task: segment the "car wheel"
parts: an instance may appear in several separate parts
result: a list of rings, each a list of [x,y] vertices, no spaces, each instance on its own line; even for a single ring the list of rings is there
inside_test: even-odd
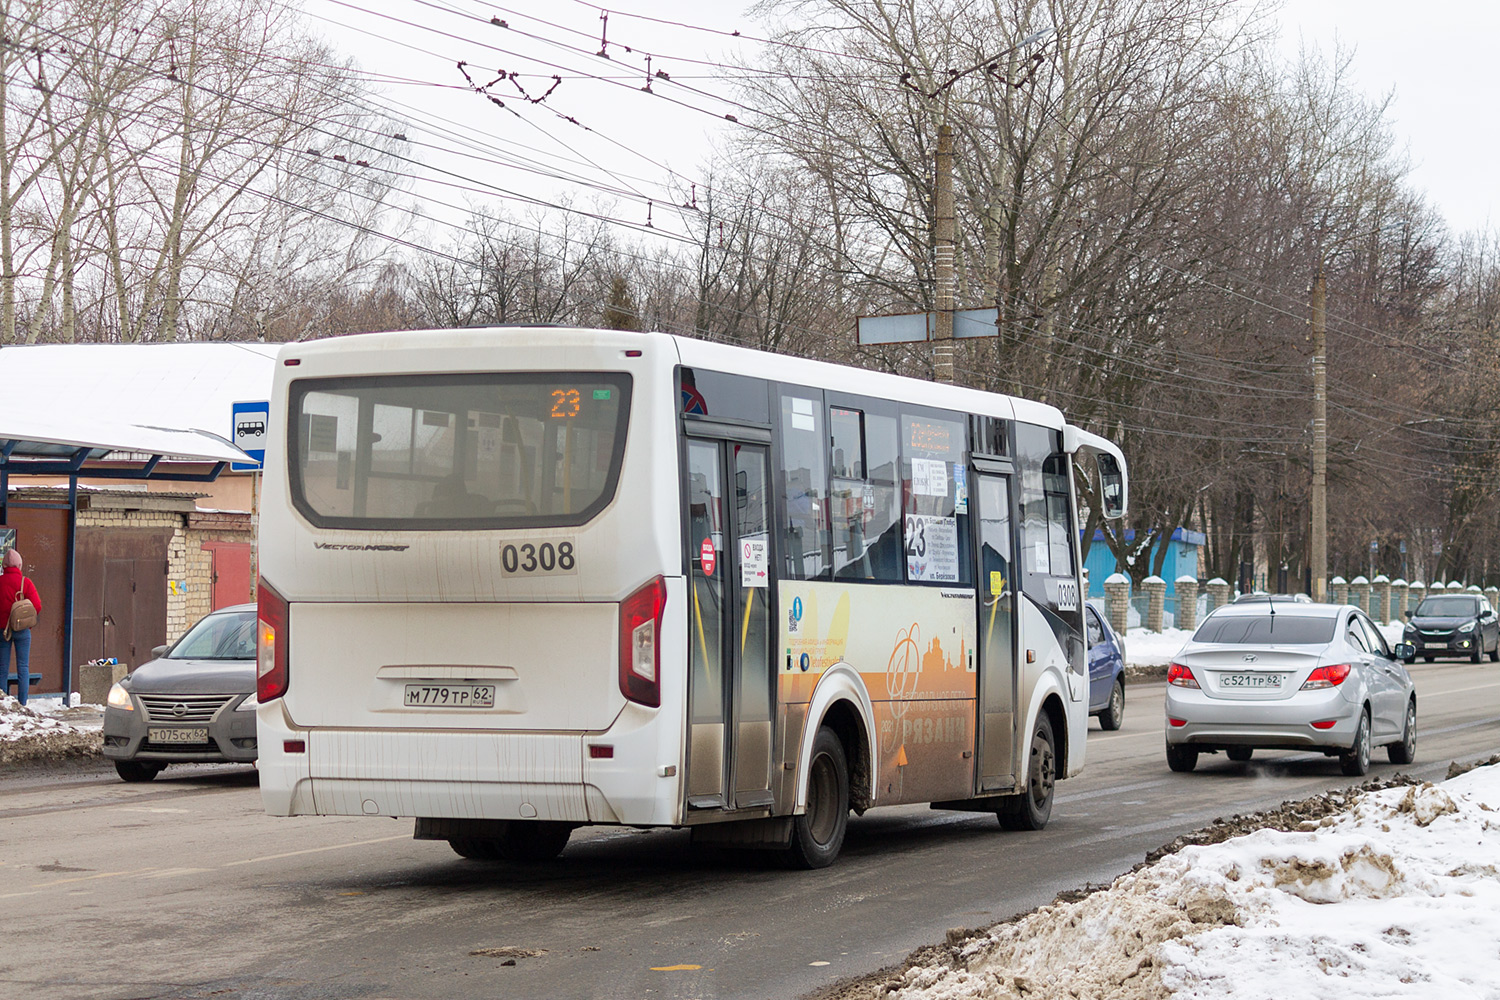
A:
[[[1415,732],[1416,720],[1416,706],[1414,699],[1408,703],[1402,740],[1388,745],[1387,750],[1389,759],[1392,764],[1407,765],[1414,761],[1416,740]]]
[[[133,761],[120,760],[115,762],[115,767],[120,778],[127,782],[134,783],[151,781],[164,769],[165,765]]]
[[[1435,661],[1435,657],[1430,655],[1424,655],[1422,658],[1425,663],[1431,663]]]
[[[1226,754],[1229,760],[1240,763],[1248,762],[1252,759],[1253,753],[1253,748],[1249,747],[1231,747],[1226,749]]]
[[[1116,731],[1122,726],[1125,699],[1123,679],[1116,679],[1107,706],[1099,716],[1101,727],[1107,731]]]
[[[1198,754],[1197,750],[1188,746],[1167,744],[1166,749],[1167,761],[1170,769],[1175,772],[1185,773],[1193,771],[1196,765]]]
[[[1500,662],[1500,637],[1497,637],[1495,647],[1491,649],[1488,655],[1491,662]]]
[[[821,727],[815,737],[809,767],[806,812],[793,818],[791,841],[784,855],[789,866],[808,870],[826,867],[834,861],[840,851],[847,828],[849,809],[849,782],[847,758],[842,744],[831,728]]]
[[[1043,830],[1049,820],[1054,798],[1056,774],[1056,754],[1054,736],[1049,717],[1044,713],[1038,715],[1030,743],[1026,790],[1022,793],[1006,797],[997,812],[997,817],[1003,829],[1035,831]]]
[[[1482,639],[1474,648],[1470,655],[1470,661],[1474,664],[1479,664],[1483,657]]]
[[[1368,773],[1370,762],[1370,752],[1369,713],[1367,709],[1361,716],[1360,723],[1350,749],[1340,754],[1339,759],[1343,775],[1348,776],[1363,776]]]

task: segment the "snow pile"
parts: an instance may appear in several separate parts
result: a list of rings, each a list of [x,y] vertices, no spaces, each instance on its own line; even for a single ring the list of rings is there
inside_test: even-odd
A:
[[[1125,641],[1127,665],[1140,667],[1145,666],[1166,666],[1191,637],[1193,631],[1174,628],[1165,629],[1159,633],[1150,632],[1143,628],[1132,628],[1127,633]]]
[[[0,763],[33,759],[92,755],[98,753],[101,740],[98,730],[89,731],[43,714],[23,705],[14,697],[0,694]]]
[[[1495,914],[1500,912],[1500,812],[1500,768],[1485,767],[1445,783],[1392,788],[1368,793],[1347,813],[1323,819],[1300,833],[1265,830],[1209,846],[1189,847],[1116,880],[1110,888],[1075,902],[1056,903],[962,945],[952,966],[915,966],[887,985],[888,996],[905,1000],[1117,998],[1266,998],[1338,1000],[1372,997],[1500,997],[1500,949],[1495,948]]]

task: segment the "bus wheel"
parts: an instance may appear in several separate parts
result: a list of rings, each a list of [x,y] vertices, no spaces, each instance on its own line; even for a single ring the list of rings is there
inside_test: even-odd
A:
[[[450,847],[462,857],[474,860],[538,861],[551,860],[559,855],[567,844],[574,826],[565,822],[537,821],[511,821],[506,826],[504,833],[498,837],[459,837],[449,838]]]
[[[840,851],[847,827],[849,808],[849,781],[846,753],[836,734],[829,727],[821,727],[814,740],[809,768],[806,812],[794,817],[791,840],[785,855],[789,866],[804,869],[817,869],[830,865]]]
[[[1023,793],[1006,797],[996,813],[1003,829],[1038,831],[1043,829],[1050,818],[1055,788],[1056,756],[1054,737],[1048,716],[1043,713],[1038,715],[1031,738],[1026,789]]]

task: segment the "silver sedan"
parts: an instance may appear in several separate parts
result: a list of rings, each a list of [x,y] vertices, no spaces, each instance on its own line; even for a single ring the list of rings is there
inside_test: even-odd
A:
[[[151,781],[169,764],[185,762],[251,763],[257,759],[256,700],[256,605],[246,604],[218,610],[201,619],[174,646],[154,649],[155,659],[137,668],[109,691],[103,722],[103,756],[113,760],[121,779],[130,782]]]
[[[1353,606],[1260,603],[1228,605],[1210,614],[1170,665],[1166,701],[1166,755],[1172,771],[1192,771],[1199,754],[1224,751],[1231,761],[1248,761],[1256,749],[1312,750],[1339,757],[1344,774],[1355,776],[1367,773],[1372,746],[1385,745],[1392,764],[1411,764],[1415,755],[1416,697],[1412,680],[1401,660],[1412,652],[1409,644],[1389,645],[1370,619]]]

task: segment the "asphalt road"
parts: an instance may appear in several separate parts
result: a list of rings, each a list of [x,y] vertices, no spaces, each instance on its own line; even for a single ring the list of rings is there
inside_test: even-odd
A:
[[[125,785],[100,763],[0,771],[0,998],[424,998],[788,998],[893,963],[954,927],[980,927],[1050,901],[1058,891],[1113,879],[1158,846],[1221,815],[1250,811],[1346,784],[1333,757],[1263,752],[1248,766],[1206,756],[1192,775],[1171,774],[1162,754],[1162,684],[1131,687],[1123,730],[1103,734],[1093,722],[1085,774],[1061,784],[1052,822],[1042,834],[1001,833],[993,817],[901,807],[852,819],[843,855],[832,869],[811,873],[780,870],[745,857],[692,849],[684,832],[580,830],[559,861],[532,867],[463,861],[442,842],[412,842],[410,821],[354,818],[273,819],[261,814],[253,769],[178,766],[148,785]],[[1450,763],[1500,752],[1500,666],[1439,664],[1415,666],[1419,703],[1418,758],[1406,772],[1440,781]],[[1378,750],[1372,776],[1396,773]]]

